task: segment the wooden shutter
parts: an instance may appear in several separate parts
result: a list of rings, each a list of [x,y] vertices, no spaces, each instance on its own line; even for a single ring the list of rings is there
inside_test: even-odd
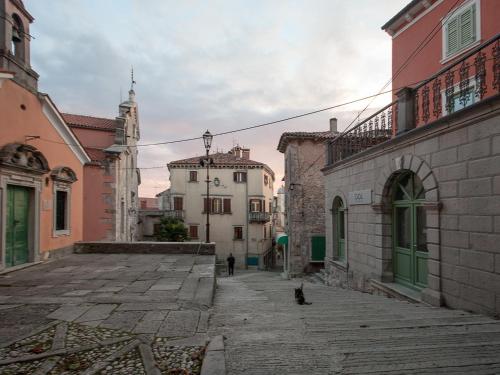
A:
[[[460,48],[464,47],[474,42],[475,37],[474,28],[474,18],[475,4],[468,9],[459,16],[460,22]]]
[[[264,200],[260,200],[260,212],[263,212],[267,211],[265,209],[265,202]]]
[[[236,182],[237,182],[237,172],[233,172],[233,181]]]
[[[194,225],[193,225],[189,227],[190,235],[191,238],[193,239],[197,239],[198,237],[198,226]]]
[[[183,198],[181,197],[174,197],[174,210],[183,210]]]
[[[231,213],[231,199],[227,198],[226,197],[223,201],[223,212],[226,213]]]
[[[459,21],[458,17],[455,17],[449,21],[446,26],[447,49],[447,54],[448,56],[454,53],[458,50],[459,46],[459,42],[458,21]]]
[[[242,182],[246,182],[247,180],[247,172],[241,172],[242,174]]]
[[[208,212],[209,204],[209,202],[207,198],[204,198],[204,208],[203,212],[205,213]]]

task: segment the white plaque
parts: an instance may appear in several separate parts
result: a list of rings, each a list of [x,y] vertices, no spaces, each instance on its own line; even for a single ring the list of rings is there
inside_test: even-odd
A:
[[[369,190],[364,190],[349,192],[349,204],[352,205],[356,205],[371,204],[372,202],[372,191],[368,189]]]

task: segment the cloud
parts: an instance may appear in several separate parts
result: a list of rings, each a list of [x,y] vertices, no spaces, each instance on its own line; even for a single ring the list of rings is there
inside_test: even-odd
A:
[[[133,64],[137,83],[136,90],[140,111],[142,143],[181,139],[199,136],[207,129],[215,133],[266,122],[330,106],[377,92],[390,76],[390,38],[379,27],[402,7],[401,0],[384,1],[360,0],[354,2],[322,0],[280,1],[213,0],[208,2],[150,0],[146,1],[52,0],[49,7],[46,2],[28,0],[24,3],[36,19],[31,31],[36,37],[32,42],[32,66],[41,74],[40,87],[51,95],[62,111],[109,117],[117,116],[121,90],[124,96],[130,84],[129,71]],[[260,129],[218,137],[214,141],[214,148],[227,150],[235,143],[250,147],[254,159],[268,164],[280,179],[283,174],[283,156],[275,149],[282,131],[313,130],[327,130],[329,117],[338,117],[340,128],[345,127],[364,106],[365,102]],[[148,167],[199,154],[203,149],[202,140],[172,145],[139,148],[139,166]],[[153,196],[168,185],[168,171],[164,169],[145,169],[142,173],[141,195]],[[375,107],[390,102],[387,96],[371,104]]]

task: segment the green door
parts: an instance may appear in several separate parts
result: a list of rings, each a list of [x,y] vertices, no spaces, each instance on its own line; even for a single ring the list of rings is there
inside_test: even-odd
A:
[[[324,262],[325,254],[325,237],[323,236],[315,236],[311,238],[311,262]]]
[[[9,267],[29,262],[28,234],[29,232],[29,203],[30,189],[18,186],[8,185],[7,190],[7,209],[6,222],[7,226],[6,235],[6,266]]]
[[[396,182],[395,191],[393,219],[394,225],[393,229],[394,247],[394,274],[396,282],[418,289],[426,287],[427,283],[427,261],[428,255],[426,245],[426,232],[425,211],[423,207],[423,203],[425,192],[421,183],[417,176],[411,173],[402,175]]]
[[[343,207],[339,207],[338,209],[337,216],[337,224],[336,222],[337,233],[338,259],[344,261],[345,259],[345,221],[344,223],[345,217],[345,211]]]

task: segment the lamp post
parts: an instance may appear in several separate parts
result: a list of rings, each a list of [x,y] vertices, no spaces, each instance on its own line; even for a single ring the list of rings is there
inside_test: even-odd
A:
[[[210,243],[210,227],[209,218],[210,210],[209,187],[210,180],[209,177],[209,168],[210,164],[209,151],[210,150],[213,137],[211,133],[207,130],[203,135],[203,139],[206,152],[206,157],[205,162],[207,171],[206,182],[206,187],[207,191],[206,200],[207,204],[206,209],[206,243]]]

